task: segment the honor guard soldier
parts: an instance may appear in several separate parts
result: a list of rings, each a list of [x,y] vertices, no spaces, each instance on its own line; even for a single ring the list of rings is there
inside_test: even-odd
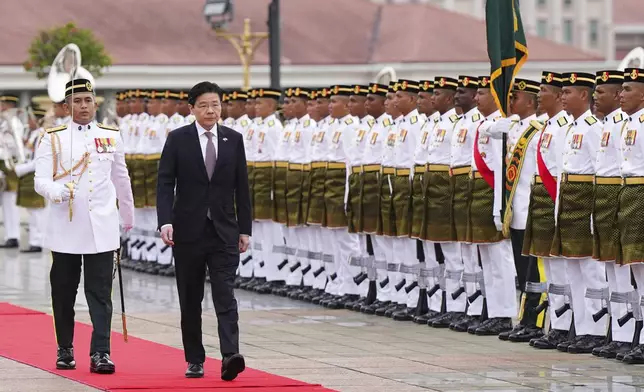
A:
[[[503,220],[503,235],[511,240],[513,253],[519,288],[522,292],[519,313],[519,322],[512,330],[499,333],[499,339],[515,342],[526,342],[542,336],[545,313],[536,311],[546,290],[546,279],[542,261],[533,256],[524,256],[522,253],[529,206],[531,185],[536,172],[536,154],[540,132],[543,128],[543,124],[537,121],[536,111],[538,104],[537,96],[540,90],[540,82],[517,78],[514,82],[510,104],[512,113],[518,117],[519,121],[510,121],[510,129],[508,133],[509,146],[509,158],[507,162],[505,186],[506,208]],[[498,127],[491,127],[490,132],[491,137],[502,138],[502,133],[493,134]]]
[[[454,102],[454,97],[458,84],[458,80],[445,77],[436,77],[433,82],[432,106],[439,115],[433,125],[430,120],[423,128],[416,156],[417,163],[426,162],[425,173],[420,177],[422,187],[421,194],[425,202],[421,218],[420,236],[423,241],[427,287],[428,305],[429,311],[426,315],[418,317],[413,321],[420,324],[432,325],[433,321],[446,312],[462,312],[461,298],[455,299],[450,295],[459,289],[459,281],[454,279],[446,280],[447,286],[441,283],[447,275],[447,271],[462,271],[462,261],[459,244],[451,242],[451,229],[450,216],[444,212],[451,210],[450,161],[451,142],[454,127],[459,119]],[[415,209],[415,220],[418,220],[417,213]]]
[[[10,94],[0,95],[0,126],[5,128],[0,145],[0,174],[4,179],[4,188],[2,191],[2,207],[4,224],[5,240],[4,244],[0,244],[0,248],[17,248],[19,245],[20,231],[20,211],[17,204],[18,178],[15,172],[15,163],[21,163],[22,158],[20,153],[22,145],[18,145],[24,137],[24,125],[18,115],[19,96]]]
[[[353,89],[349,86],[337,85],[332,87],[329,106],[330,115],[335,121],[329,124],[326,132],[325,149],[327,162],[324,189],[325,221],[323,226],[327,228],[324,248],[333,249],[333,263],[329,262],[326,267],[330,278],[325,291],[334,297],[320,303],[324,306],[333,309],[343,309],[347,303],[354,302],[359,299],[360,291],[353,278],[361,272],[360,267],[350,266],[350,259],[360,256],[360,246],[358,234],[348,232],[347,205],[348,190],[347,173],[351,165],[351,145],[358,131],[359,121],[349,113],[348,102]]]
[[[414,162],[414,153],[421,134],[422,123],[417,107],[417,100],[420,89],[418,82],[409,80],[399,80],[394,103],[402,116],[401,120],[397,125],[394,147],[394,158],[391,165],[383,167],[383,174],[389,178],[396,237],[393,242],[394,262],[399,264],[399,281],[392,282],[398,294],[398,302],[405,307],[393,313],[391,317],[397,320],[405,321],[412,320],[415,315],[418,302],[418,276],[419,268],[417,240],[410,238],[412,224],[411,205],[411,199]]]
[[[332,247],[328,249],[327,238],[330,234],[325,225],[326,221],[324,196],[327,161],[326,141],[329,136],[327,132],[329,125],[335,121],[329,114],[329,108],[330,88],[322,88],[316,92],[316,112],[319,119],[310,146],[311,172],[307,223],[310,233],[316,239],[311,243],[312,261],[313,268],[312,273],[315,280],[313,285],[314,291],[302,299],[318,304],[325,300],[330,300],[334,297],[325,291],[332,267],[327,268],[333,261]]]
[[[555,210],[555,233],[550,251],[551,255],[566,258],[566,274],[572,302],[573,317],[576,337],[561,343],[557,346],[558,350],[571,353],[591,353],[594,348],[602,345],[606,329],[606,322],[601,320],[596,321],[592,318],[601,310],[603,293],[607,290],[604,264],[592,259],[593,245],[591,230],[593,185],[598,148],[602,131],[602,124],[590,111],[591,98],[595,83],[595,74],[573,73],[562,74],[563,84],[562,104],[564,108],[574,119],[567,129],[562,151],[563,157]]]
[[[644,298],[644,249],[642,245],[644,241],[644,231],[641,226],[644,221],[644,208],[642,194],[644,187],[644,150],[640,133],[644,134],[644,69],[628,68],[624,72],[624,79],[623,88],[620,96],[621,108],[627,116],[620,135],[620,139],[622,187],[618,200],[617,226],[619,231],[616,247],[616,262],[621,265],[628,265],[631,269],[637,288],[629,297],[630,312],[620,317],[626,321],[634,317],[638,323],[633,340],[633,349],[625,354],[618,353],[615,358],[629,364],[644,364],[644,335],[641,330],[642,316],[641,298]]]
[[[455,257],[459,262],[446,264],[446,281],[455,281],[462,282],[461,288],[453,292],[447,292],[447,295],[459,301],[455,311],[450,311],[448,302],[448,312],[441,317],[433,321],[432,326],[439,328],[449,327],[458,331],[466,331],[471,327],[473,332],[480,322],[478,317],[481,316],[483,299],[477,298],[466,306],[467,296],[474,293],[477,282],[477,277],[481,277],[476,246],[467,242],[469,175],[471,171],[473,146],[476,129],[483,117],[476,107],[474,100],[478,86],[478,78],[469,76],[459,76],[458,85],[454,99],[456,107],[463,113],[456,124],[452,133],[450,159],[452,199],[451,215],[452,239],[459,247],[453,249],[449,246],[442,246],[446,258]],[[445,253],[447,247],[449,255]]]
[[[380,182],[381,161],[384,147],[387,141],[387,131],[392,122],[390,116],[386,112],[385,102],[388,91],[388,86],[375,83],[370,83],[365,106],[366,112],[375,120],[365,136],[367,142],[362,150],[361,164],[360,199],[358,205],[357,220],[355,216],[356,212],[352,210],[354,226],[357,222],[357,230],[370,239],[373,252],[373,265],[367,269],[368,281],[373,281],[376,286],[375,301],[369,303],[369,298],[360,308],[361,313],[374,314],[376,309],[390,304],[390,300],[383,288],[387,286],[387,255],[391,253],[391,248],[383,247],[377,236],[380,217],[380,198],[379,194]],[[367,237],[363,245],[367,246]]]
[[[34,117],[29,119],[29,125],[30,131],[27,135],[27,140],[25,144],[25,162],[16,164],[15,171],[18,178],[17,205],[20,207],[26,208],[29,214],[28,222],[29,232],[29,246],[20,251],[26,253],[37,253],[42,251],[43,241],[43,227],[46,218],[45,214],[45,199],[37,193],[34,188],[35,174],[35,153],[38,143],[45,133],[43,128],[40,125],[43,121],[46,111],[32,104],[31,109],[31,113]]]
[[[478,335],[495,335],[512,329],[512,319],[516,314],[517,307],[516,300],[515,272],[512,254],[511,242],[503,237],[501,214],[503,191],[502,161],[504,156],[501,140],[492,138],[482,133],[482,129],[497,126],[502,115],[496,104],[490,88],[490,79],[486,76],[478,77],[478,89],[475,99],[479,111],[485,118],[479,125],[474,133],[472,167],[470,178],[470,200],[467,229],[467,242],[472,244],[472,259],[480,259],[483,277],[475,270],[477,276],[471,280],[466,280],[464,274],[464,281],[475,281],[478,290],[467,300],[472,303],[472,297],[480,293],[485,296],[487,316],[474,331]]]
[[[132,228],[134,214],[133,197],[124,157],[124,147],[118,130],[95,122],[95,98],[92,84],[86,79],[76,79],[67,83],[65,93],[66,104],[73,116],[69,124],[47,130],[38,147],[36,157],[35,190],[51,203],[45,238],[45,247],[51,250],[53,261],[50,273],[52,305],[58,349],[56,365],[57,369],[75,369],[73,346],[74,322],[74,306],[81,273],[81,265],[84,264],[84,287],[93,327],[90,351],[90,372],[113,374],[115,367],[110,358],[110,342],[112,311],[112,275],[115,249],[119,248],[119,213],[126,231]]]
[[[314,279],[312,272],[312,267],[309,260],[311,240],[309,229],[306,225],[309,199],[310,177],[311,170],[310,149],[311,143],[316,127],[316,123],[307,112],[307,108],[311,93],[310,89],[296,87],[290,90],[289,103],[289,109],[293,119],[293,133],[290,137],[287,150],[289,166],[287,174],[286,188],[287,230],[291,239],[290,247],[295,247],[295,264],[289,265],[288,276],[285,283],[293,288],[289,294],[289,298],[296,299],[312,290]]]
[[[615,222],[619,194],[622,182],[620,168],[621,154],[619,142],[622,130],[626,125],[627,115],[620,109],[620,95],[624,78],[624,71],[607,70],[596,73],[594,104],[598,111],[606,114],[597,155],[592,218],[593,230],[593,258],[605,263],[608,291],[604,293],[603,299],[610,324],[607,344],[593,349],[593,354],[604,358],[614,358],[619,354],[624,354],[630,351],[635,327],[635,320],[630,320],[620,326],[619,319],[627,313],[628,296],[634,289],[631,283],[631,272],[628,265],[615,264],[618,231]],[[597,314],[595,318],[604,316]]]
[[[354,282],[359,286],[360,298],[345,305],[346,309],[359,310],[364,303],[369,290],[368,269],[373,269],[373,262],[371,257],[366,235],[361,234],[360,211],[362,180],[362,164],[367,141],[366,135],[375,122],[374,118],[367,113],[365,105],[369,88],[368,86],[354,85],[348,104],[349,112],[353,117],[357,118],[359,123],[355,137],[349,145],[351,151],[348,156],[349,164],[347,205],[348,229],[349,233],[359,233],[358,238],[360,242],[360,254],[350,260],[350,266],[361,267],[361,272],[353,277]]]
[[[393,120],[386,130],[386,141],[382,149],[380,187],[380,219],[377,231],[378,235],[376,239],[381,249],[388,249],[385,258],[387,262],[386,266],[387,279],[380,281],[378,285],[391,302],[375,310],[375,315],[391,317],[394,312],[406,310],[407,297],[400,296],[395,286],[402,280],[399,271],[400,265],[394,253],[394,243],[396,236],[396,225],[393,204],[391,174],[385,173],[384,167],[395,167],[395,156],[394,151],[398,129],[397,124],[404,118],[396,105],[396,93],[399,87],[398,82],[389,82],[385,105],[386,111]],[[387,171],[391,173],[391,169]]]
[[[522,254],[540,258],[543,262],[547,282],[548,300],[547,305],[550,318],[550,329],[547,335],[530,341],[530,345],[540,349],[556,349],[557,345],[568,339],[572,313],[564,310],[569,306],[569,295],[565,295],[567,282],[566,271],[566,261],[562,258],[550,256],[550,251],[555,224],[555,202],[557,195],[557,182],[562,162],[562,153],[566,131],[572,121],[564,109],[561,101],[563,81],[561,74],[543,71],[538,99],[539,110],[543,111],[549,118],[540,134],[536,154],[536,162],[537,172],[531,187],[527,221]]]
[[[273,203],[278,194],[274,191],[273,170],[277,146],[283,135],[283,127],[276,113],[282,91],[267,89],[260,89],[256,91],[255,106],[255,112],[262,120],[255,130],[252,142],[252,158],[255,162],[253,195],[254,217],[258,231],[253,237],[253,242],[259,242],[263,258],[266,282],[255,286],[254,290],[261,293],[269,293],[275,288],[282,286],[286,278],[286,273],[283,252],[279,252],[279,248],[283,249],[284,241],[281,226],[273,220],[274,216],[274,210]]]

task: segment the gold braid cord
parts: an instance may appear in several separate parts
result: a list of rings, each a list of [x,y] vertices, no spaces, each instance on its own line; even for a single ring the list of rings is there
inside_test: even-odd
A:
[[[69,209],[69,218],[72,222],[73,212],[74,187],[80,180],[87,169],[89,162],[89,152],[85,152],[79,161],[69,170],[65,169],[62,163],[62,158],[59,162],[58,151],[62,151],[60,140],[57,134],[53,134],[51,142],[52,147],[53,175],[53,180],[56,181],[70,175],[78,177],[75,183],[73,181],[65,184],[66,187],[70,190]],[[62,173],[58,173],[58,165],[62,171]],[[78,173],[74,174],[75,170]]]

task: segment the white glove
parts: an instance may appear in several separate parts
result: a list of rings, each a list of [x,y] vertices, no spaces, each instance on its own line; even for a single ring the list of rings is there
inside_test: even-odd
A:
[[[50,198],[52,202],[56,203],[60,203],[65,202],[70,200],[71,196],[71,191],[65,186],[61,184],[56,183],[56,188],[52,193]]]
[[[503,228],[502,222],[500,216],[496,216],[495,214],[494,219],[494,223],[496,227],[497,231],[501,232]]]

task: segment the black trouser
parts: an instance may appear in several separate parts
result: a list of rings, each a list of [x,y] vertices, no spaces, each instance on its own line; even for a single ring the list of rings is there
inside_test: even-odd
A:
[[[540,304],[541,293],[526,292],[526,282],[540,283],[540,275],[538,267],[538,261],[536,257],[522,255],[523,241],[525,230],[520,230],[510,229],[511,239],[515,264],[518,280],[519,287],[525,299],[522,303],[523,309],[519,309],[523,316],[520,323],[523,325],[536,326],[538,314],[533,310]]]
[[[234,283],[239,262],[239,252],[238,245],[226,247],[216,233],[212,221],[207,220],[203,234],[197,241],[188,243],[175,243],[174,250],[176,279],[180,304],[182,337],[186,361],[190,363],[205,363],[205,352],[202,341],[202,327],[201,306],[204,296],[206,265],[209,271],[213,302],[218,322],[218,332],[222,357],[239,353],[239,337],[237,301],[234,296]]]
[[[81,255],[52,252],[53,261],[50,273],[52,304],[58,346],[62,348],[72,348],[74,333],[74,307],[79,284],[82,264],[84,264],[84,290],[93,327],[90,349],[90,355],[97,352],[110,354],[110,342],[112,311],[112,278],[114,251],[102,252],[104,253]]]

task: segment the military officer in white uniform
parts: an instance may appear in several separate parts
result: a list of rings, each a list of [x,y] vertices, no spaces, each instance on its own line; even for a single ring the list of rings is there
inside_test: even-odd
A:
[[[52,303],[58,349],[56,365],[57,369],[74,369],[75,365],[73,348],[74,306],[81,273],[81,265],[84,264],[84,287],[93,327],[90,355],[90,372],[111,374],[115,371],[115,366],[110,357],[112,274],[114,251],[120,247],[119,213],[122,219],[125,232],[131,229],[134,222],[134,208],[129,176],[125,163],[123,143],[117,128],[107,127],[95,122],[96,103],[92,85],[87,79],[75,79],[66,84],[66,103],[73,117],[69,124],[49,129],[39,145],[36,156],[35,190],[50,202],[45,238],[45,247],[51,250],[53,261],[50,274]]]

